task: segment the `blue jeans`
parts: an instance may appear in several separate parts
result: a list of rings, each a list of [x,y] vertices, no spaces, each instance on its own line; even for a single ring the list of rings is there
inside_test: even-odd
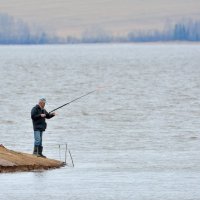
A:
[[[34,131],[34,140],[35,138],[34,145],[37,146],[42,146],[42,138],[43,132],[41,131]]]

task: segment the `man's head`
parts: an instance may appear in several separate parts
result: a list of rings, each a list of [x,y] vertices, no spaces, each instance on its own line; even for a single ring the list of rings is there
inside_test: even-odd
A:
[[[39,98],[39,106],[42,108],[44,108],[46,103],[46,99],[45,98],[41,98],[40,100]]]

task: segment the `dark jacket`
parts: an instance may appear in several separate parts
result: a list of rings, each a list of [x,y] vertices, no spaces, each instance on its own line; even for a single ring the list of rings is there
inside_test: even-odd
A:
[[[41,109],[39,105],[37,105],[33,107],[31,111],[31,116],[33,124],[33,127],[34,131],[45,131],[46,127],[47,129],[47,125],[45,119],[45,118],[49,119],[55,116],[53,115],[48,113],[45,109]],[[41,117],[41,114],[46,114],[46,117]]]

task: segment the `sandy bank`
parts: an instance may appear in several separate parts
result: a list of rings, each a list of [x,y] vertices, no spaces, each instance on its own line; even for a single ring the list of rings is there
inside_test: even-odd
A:
[[[31,154],[24,153],[18,152],[13,151],[8,149],[1,145],[0,146],[0,173],[7,172],[27,171],[40,170],[44,170],[58,168],[64,166],[63,162],[51,159],[38,157]]]

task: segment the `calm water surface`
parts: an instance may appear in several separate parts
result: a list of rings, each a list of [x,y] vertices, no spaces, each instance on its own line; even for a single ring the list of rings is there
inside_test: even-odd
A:
[[[46,97],[48,102],[45,109],[50,110],[101,86],[107,86],[100,91],[92,94],[58,111],[58,116],[48,121],[48,128],[44,135],[44,153],[51,158],[64,160],[64,149],[66,142],[73,156],[75,168],[72,167],[69,155],[67,157],[68,166],[61,169],[37,172],[5,174],[0,174],[0,199],[23,200],[31,199],[36,200],[40,199],[47,200],[61,199],[78,200],[141,200],[200,200],[200,74],[200,45],[175,44],[165,45],[124,45],[85,45],[53,46],[0,46],[0,111],[0,143],[13,150],[31,153],[33,148],[33,136],[30,110],[37,102],[40,97]],[[61,144],[60,157],[58,145]]]

